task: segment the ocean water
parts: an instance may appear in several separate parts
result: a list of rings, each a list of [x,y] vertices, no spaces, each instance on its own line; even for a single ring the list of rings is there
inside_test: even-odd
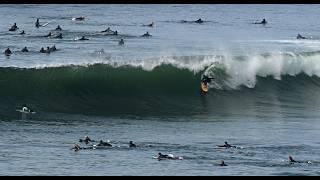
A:
[[[275,5],[269,4],[233,5],[215,4],[119,5],[106,4],[102,5],[22,5],[2,5],[0,7],[0,49],[3,53],[8,46],[13,52],[11,56],[0,55],[0,175],[197,175],[272,175],[320,175],[319,137],[320,133],[320,50],[319,15],[320,5]],[[86,135],[95,140],[109,140],[113,148],[73,151],[71,147]],[[208,94],[200,94],[200,80],[203,74],[213,77]],[[159,152],[183,156],[183,160],[158,160],[151,158]],[[63,38],[59,39],[43,37],[50,32],[54,34],[61,33],[53,29],[61,25]],[[27,103],[37,114],[23,114],[16,111]],[[48,54],[39,52],[41,47],[57,46],[57,51]],[[117,36],[100,33],[108,27],[119,32]],[[238,147],[226,149],[217,147],[226,141]],[[40,24],[49,23],[46,27],[35,28],[34,22],[40,17]],[[288,155],[303,163],[288,164]],[[16,22],[19,28],[15,33],[7,30]],[[129,140],[137,144],[137,148],[128,148]],[[75,21],[71,19],[84,15],[85,21]],[[269,22],[265,25],[255,24],[264,18]],[[89,41],[76,41],[81,36],[87,37]],[[28,54],[20,52],[25,45],[29,50]],[[296,39],[298,32],[308,39]],[[124,46],[118,46],[119,39],[124,39]],[[217,166],[223,159],[228,166]],[[193,22],[199,18],[205,21],[201,24]],[[156,23],[154,27],[143,26],[152,22]],[[147,32],[151,34],[149,38],[140,36]],[[25,29],[26,35],[18,34]]]

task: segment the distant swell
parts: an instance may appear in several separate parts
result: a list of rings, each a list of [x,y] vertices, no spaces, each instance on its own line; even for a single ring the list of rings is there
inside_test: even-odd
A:
[[[313,104],[319,102],[320,79],[319,54],[315,53],[295,54],[261,55],[252,57],[245,57],[229,58],[225,56],[209,58],[202,66],[195,69],[181,65],[178,60],[174,63],[162,63],[149,69],[140,64],[139,66],[127,64],[118,65],[104,64],[96,64],[84,66],[69,65],[58,67],[36,68],[18,68],[4,67],[0,68],[0,116],[16,116],[15,109],[20,108],[21,104],[27,103],[39,112],[88,114],[110,116],[134,115],[147,116],[167,116],[194,115],[201,116],[212,113],[225,113],[230,111],[233,113],[243,108],[255,107],[259,104],[265,106],[285,105],[292,108],[297,108],[301,105],[313,106]],[[211,89],[208,95],[202,96],[199,91],[200,80],[203,73],[211,74],[216,79],[210,85]]]

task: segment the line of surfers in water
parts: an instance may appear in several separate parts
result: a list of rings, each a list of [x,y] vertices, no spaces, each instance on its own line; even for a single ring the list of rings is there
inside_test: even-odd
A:
[[[80,150],[97,149],[101,147],[113,147],[113,145],[108,142],[103,142],[105,141],[101,140],[98,143],[98,144],[91,145],[87,147],[82,147],[78,144],[74,144],[74,146],[70,149],[75,151],[77,151],[76,152]],[[163,160],[167,159],[172,160],[183,160],[183,157],[179,156],[175,156],[171,154],[163,154],[159,152],[158,155],[157,155],[153,157],[154,159]],[[81,143],[85,143],[87,145],[98,141],[93,140],[87,136],[86,135],[84,139],[79,139],[80,144]],[[240,147],[229,144],[226,140],[225,143],[222,145],[218,145],[217,147],[229,149],[227,148],[242,148]],[[290,164],[297,163],[306,163],[311,164],[311,162],[309,161],[298,161],[293,159],[292,156],[289,156],[289,162]],[[24,104],[22,108],[22,111],[25,112],[35,112],[25,104]],[[138,147],[137,145],[132,142],[134,141],[129,141],[129,148],[134,148]],[[223,166],[227,166],[223,160],[222,160],[220,164],[218,165]],[[148,147],[152,147],[152,145],[148,145]]]
[[[108,142],[103,142],[105,141],[101,140],[97,143],[99,144],[92,145],[88,147],[82,147],[78,144],[74,144],[74,146],[70,149],[76,151],[82,150],[95,149],[96,149],[100,147],[113,147],[113,145]],[[172,154],[162,154],[160,151],[157,155],[153,156],[153,158],[158,160],[160,160],[158,161],[167,159],[170,160],[183,160],[183,157],[181,156],[175,156]],[[84,139],[79,139],[80,144],[81,143],[85,143],[87,145],[90,143],[96,142],[96,141],[91,139],[87,136],[86,135]],[[298,161],[293,159],[292,156],[289,156],[289,162],[290,164],[299,163],[306,163],[310,164],[312,162],[308,161]],[[227,148],[238,148],[237,146],[231,145],[227,142],[226,142],[222,145],[218,145],[217,147],[229,149]],[[132,142],[134,141],[129,141],[128,147],[130,148],[134,148],[138,147],[137,145]],[[222,166],[228,166],[223,160],[217,165]]]
[[[113,35],[117,36],[118,35],[118,31],[116,30],[111,30],[109,26],[106,30],[101,31],[101,33],[107,33],[107,35]],[[63,39],[63,37],[62,33],[55,35],[51,32],[50,32],[46,35],[42,37],[48,37],[59,39]],[[57,50],[55,46],[51,47],[47,47],[47,49],[41,48],[40,52],[43,53],[50,53]],[[14,23],[14,25],[8,30],[11,31],[16,31],[19,29],[16,23]],[[7,48],[4,53],[6,56],[10,56],[12,53],[13,52],[9,49],[11,48]],[[83,41],[90,40],[84,36],[83,36],[80,38],[74,40]],[[141,37],[151,37],[152,35],[147,31],[145,34],[141,35]],[[39,19],[37,19],[35,25],[36,28],[38,28],[42,26],[43,25],[40,25]],[[86,20],[85,19],[85,17],[77,17],[79,18],[75,18],[75,20],[80,21]],[[60,25],[58,25],[55,29],[55,31],[62,31],[62,29]],[[119,43],[117,43],[121,46],[124,45],[124,39],[120,39]],[[26,46],[20,51],[23,52],[29,52],[29,51]],[[150,23],[152,24],[145,25],[143,26],[154,27],[154,22]],[[18,34],[23,35],[25,35],[26,34],[24,30],[23,30]]]
[[[114,31],[109,28],[111,27],[109,27],[105,30],[100,32],[103,33],[108,33],[108,35],[118,35],[118,31]],[[43,53],[50,53],[57,50],[54,45],[54,47],[51,48],[47,47],[47,49],[41,48],[40,52]],[[48,34],[43,37],[51,37],[53,38],[62,39],[63,37],[62,33],[60,33],[54,36],[50,31]],[[194,21],[187,21],[183,20],[181,21],[185,23],[190,22],[198,23],[200,24],[204,22],[200,17],[198,20]],[[16,23],[14,23],[14,25],[8,30],[11,31],[15,31],[19,29]],[[268,23],[265,18],[260,22],[256,22],[252,24],[260,24],[265,25]],[[12,53],[12,51],[8,48],[7,48],[4,53],[6,56],[10,56]],[[84,21],[85,19],[86,18],[82,16],[80,17],[75,18],[72,20],[80,21]],[[42,26],[39,21],[39,19],[37,19],[35,25],[36,28],[38,28]],[[151,37],[152,35],[147,32],[140,37]],[[309,39],[299,34],[297,35],[297,39]],[[90,40],[84,36],[80,37],[82,38],[75,39],[81,41],[86,40]],[[62,29],[59,24],[54,31],[62,31]],[[144,25],[142,26],[154,27],[154,22],[151,23],[146,25]],[[123,44],[124,46],[124,39],[121,39],[118,44],[122,46]],[[20,51],[23,52],[29,52],[26,46]],[[22,32],[19,34],[24,36],[25,32],[23,29]]]

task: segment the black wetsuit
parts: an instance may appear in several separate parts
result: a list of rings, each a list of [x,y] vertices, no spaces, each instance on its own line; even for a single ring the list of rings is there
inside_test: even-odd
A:
[[[22,49],[22,52],[29,52],[27,48],[28,47],[26,47]]]
[[[78,40],[90,40],[88,39],[83,36],[83,37]]]
[[[158,158],[169,158],[169,156],[164,154],[159,153],[158,156]]]
[[[297,39],[306,39],[306,37],[304,37],[299,34],[297,35]]]
[[[56,51],[57,50],[55,46],[54,46],[50,48],[50,51]]]
[[[226,143],[223,145],[217,146],[219,147],[232,148],[230,147],[236,148],[236,146],[233,146],[227,143]]]
[[[141,36],[143,37],[148,37],[152,36],[148,33],[147,33],[143,35]]]
[[[136,147],[136,145],[131,142],[129,143],[129,147]]]
[[[39,20],[38,18],[35,24],[35,27],[39,28],[40,26]]]
[[[122,38],[119,42],[119,45],[124,45],[124,40]]]
[[[83,140],[84,139],[79,139],[79,142],[83,142],[87,144],[90,142],[94,142],[96,141],[92,140],[88,137],[86,138]]]
[[[204,75],[201,80],[201,82],[203,82],[205,84],[210,83],[212,79],[215,79],[213,78],[209,78],[208,76]]]
[[[256,22],[253,24],[263,24],[263,25],[267,24],[267,22],[264,18],[261,22]]]
[[[289,157],[289,162],[292,163],[304,163],[302,161],[298,161],[294,160],[290,155]],[[307,161],[306,163],[308,163]]]
[[[14,25],[8,30],[11,31],[15,31],[19,28],[15,25]]]
[[[74,19],[80,21],[85,20],[85,17],[78,17]]]
[[[114,31],[113,31],[109,28],[105,29],[107,30],[101,31],[102,33],[107,32],[114,33]]]
[[[47,52],[43,49],[45,48],[41,48],[40,53],[45,53]]]
[[[54,30],[59,31],[61,31],[62,30],[60,26],[59,26]]]
[[[198,23],[203,23],[203,20],[199,19],[196,21],[194,22]]]
[[[107,146],[112,147],[112,145],[106,142],[100,141],[100,143],[96,145],[99,146]]]
[[[4,53],[6,54],[4,55],[11,55],[12,53],[10,49],[8,49],[10,48],[6,49]]]

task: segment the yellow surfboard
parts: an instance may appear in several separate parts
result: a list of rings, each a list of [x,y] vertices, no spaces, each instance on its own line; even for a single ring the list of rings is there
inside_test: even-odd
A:
[[[201,83],[201,90],[206,93],[207,93],[209,89],[208,84],[206,84],[202,82]]]

